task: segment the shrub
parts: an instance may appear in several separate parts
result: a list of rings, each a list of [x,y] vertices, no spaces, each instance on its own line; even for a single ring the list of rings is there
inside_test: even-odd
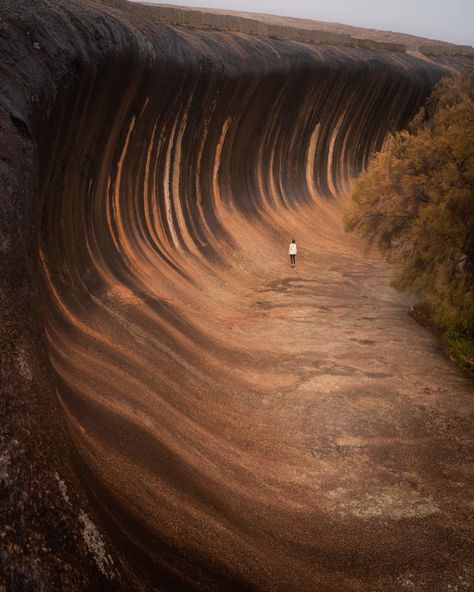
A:
[[[370,245],[376,245],[393,267],[392,282],[395,288],[416,294],[426,299],[433,314],[433,320],[438,327],[453,334],[469,336],[470,340],[474,333],[474,76],[464,76],[457,78],[445,78],[435,88],[427,104],[414,119],[409,129],[390,135],[381,152],[375,154],[368,167],[354,183],[351,204],[345,214],[346,230],[359,232]]]

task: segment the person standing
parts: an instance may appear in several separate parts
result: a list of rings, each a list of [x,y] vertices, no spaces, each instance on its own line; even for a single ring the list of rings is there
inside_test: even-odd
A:
[[[289,246],[289,251],[288,251],[290,258],[291,268],[295,267],[296,263],[297,246],[296,243],[295,239],[292,239],[292,240]]]

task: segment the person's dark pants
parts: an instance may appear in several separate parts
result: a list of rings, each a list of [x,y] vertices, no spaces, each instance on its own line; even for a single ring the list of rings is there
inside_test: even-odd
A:
[[[294,254],[290,254],[290,263],[293,265],[297,264],[296,263],[296,255]]]

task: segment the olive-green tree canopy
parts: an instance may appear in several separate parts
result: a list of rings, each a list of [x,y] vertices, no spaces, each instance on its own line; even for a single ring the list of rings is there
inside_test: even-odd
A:
[[[426,298],[439,327],[473,332],[474,319],[474,77],[464,76],[456,79],[445,78],[435,88],[427,105],[415,118],[409,130],[390,135],[381,152],[375,155],[368,168],[353,184],[352,202],[345,216],[346,229],[359,231],[370,245],[377,245],[394,268],[393,284],[397,289],[410,291]]]

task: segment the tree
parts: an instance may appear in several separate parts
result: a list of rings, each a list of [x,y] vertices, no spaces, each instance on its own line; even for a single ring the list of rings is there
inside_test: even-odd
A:
[[[457,331],[474,338],[474,76],[443,79],[435,88],[427,104],[413,120],[408,130],[393,134],[387,140],[382,151],[374,155],[367,170],[354,182],[351,205],[345,215],[346,230],[359,232],[369,244],[378,246],[394,270],[392,281],[395,288],[420,295],[425,299],[435,324],[444,330]]]

